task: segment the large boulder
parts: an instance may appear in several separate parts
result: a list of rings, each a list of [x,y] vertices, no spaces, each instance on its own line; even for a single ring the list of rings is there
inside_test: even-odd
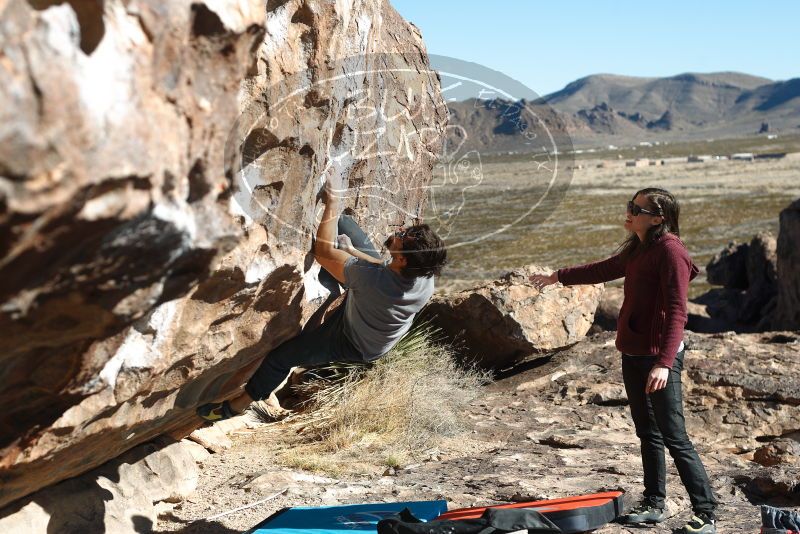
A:
[[[778,290],[777,306],[773,321],[773,327],[777,329],[800,329],[800,198],[781,211],[779,233],[777,244],[777,256]]]
[[[580,341],[590,328],[603,291],[603,285],[549,286],[541,292],[528,282],[529,275],[536,273],[550,273],[546,268],[530,265],[510,272],[497,280],[487,282],[474,288],[449,294],[436,295],[421,314],[421,319],[430,321],[442,331],[446,337],[455,342],[454,347],[462,357],[483,367],[501,369],[509,366],[532,354],[566,347]]]
[[[707,279],[710,284],[719,285],[726,288],[743,289],[747,289],[747,261],[748,245],[744,243],[731,242],[713,257],[706,266],[706,273]]]
[[[759,331],[768,330],[772,322],[778,288],[777,271],[777,248],[776,239],[769,232],[756,234],[749,243],[738,245],[731,243],[718,253],[707,266],[708,282],[724,286],[715,288],[693,299],[690,305],[690,312],[688,328],[695,331],[711,333],[729,330],[744,331]]]
[[[436,75],[430,71],[419,31],[403,20],[385,0],[217,0],[68,2],[0,0],[0,219],[1,223],[0,394],[0,507],[41,488],[87,471],[158,435],[185,436],[197,426],[196,405],[236,395],[267,351],[299,332],[303,320],[323,296],[309,250],[318,212],[319,175],[332,157],[347,151],[356,156],[346,172],[350,192],[343,205],[371,233],[381,233],[424,207],[424,195],[447,119]],[[372,56],[410,50],[407,55]]]
[[[777,246],[775,237],[769,233],[759,233],[749,242],[746,264],[748,284],[746,294],[737,318],[739,322],[746,324],[756,323],[770,316],[775,304],[774,300],[777,293]]]

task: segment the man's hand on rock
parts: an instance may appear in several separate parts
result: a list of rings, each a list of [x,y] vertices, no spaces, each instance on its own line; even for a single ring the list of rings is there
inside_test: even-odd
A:
[[[548,275],[538,274],[534,274],[529,277],[529,281],[540,291],[546,286],[554,284],[558,282],[557,272],[554,272]]]
[[[325,195],[325,202],[328,203],[335,202],[339,200],[345,189],[343,177],[338,168],[333,165],[329,165],[324,171],[322,176],[325,181],[324,187]]]
[[[349,252],[354,248],[350,237],[345,234],[342,234],[337,237],[337,248],[344,251]]]

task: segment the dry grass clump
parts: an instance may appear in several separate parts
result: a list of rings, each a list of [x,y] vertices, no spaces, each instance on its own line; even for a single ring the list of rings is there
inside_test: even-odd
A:
[[[399,467],[437,445],[444,438],[458,434],[464,427],[462,412],[477,394],[479,387],[489,380],[489,374],[476,369],[465,369],[457,365],[451,350],[439,341],[436,330],[424,324],[409,331],[388,354],[370,365],[336,364],[308,372],[306,381],[294,388],[308,397],[304,410],[285,422],[297,430],[299,441],[281,455],[284,464],[328,472],[369,471],[367,465]]]

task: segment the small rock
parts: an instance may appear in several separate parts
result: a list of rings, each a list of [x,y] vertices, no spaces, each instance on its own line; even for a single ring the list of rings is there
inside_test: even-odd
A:
[[[182,446],[189,452],[196,462],[201,463],[205,461],[211,457],[211,453],[202,445],[194,440],[185,439],[181,441]]]
[[[800,461],[800,442],[786,438],[779,438],[760,448],[755,451],[753,457],[754,461],[764,466],[773,466],[781,464],[794,465]]]
[[[201,445],[212,452],[219,453],[231,447],[232,443],[226,434],[215,425],[200,428],[193,431],[187,438]],[[219,460],[224,463],[224,457]]]

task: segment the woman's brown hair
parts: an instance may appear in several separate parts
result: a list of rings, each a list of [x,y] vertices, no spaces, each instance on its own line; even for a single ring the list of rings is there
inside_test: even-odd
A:
[[[647,209],[662,217],[662,223],[654,225],[647,231],[644,241],[640,241],[638,235],[632,232],[618,247],[620,258],[625,262],[646,249],[656,240],[662,236],[669,233],[680,236],[679,223],[680,206],[676,199],[669,191],[659,188],[646,188],[636,192],[633,196],[632,200],[641,195],[647,199],[648,204]]]

